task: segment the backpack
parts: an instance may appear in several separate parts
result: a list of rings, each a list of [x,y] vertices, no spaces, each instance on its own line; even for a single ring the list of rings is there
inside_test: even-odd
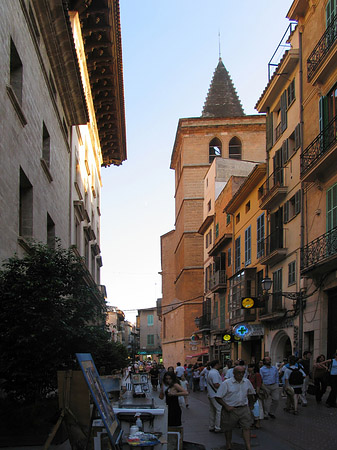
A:
[[[289,378],[289,384],[294,386],[298,385],[302,385],[304,380],[303,374],[301,373],[299,368],[294,368],[296,369],[288,368],[292,371]]]

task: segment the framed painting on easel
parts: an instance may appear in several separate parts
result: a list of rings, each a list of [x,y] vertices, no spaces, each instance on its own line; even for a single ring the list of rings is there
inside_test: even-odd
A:
[[[90,353],[77,353],[76,356],[81,368],[97,409],[103,422],[110,440],[114,446],[118,445],[121,437],[121,429],[119,423],[100,378],[92,357]]]

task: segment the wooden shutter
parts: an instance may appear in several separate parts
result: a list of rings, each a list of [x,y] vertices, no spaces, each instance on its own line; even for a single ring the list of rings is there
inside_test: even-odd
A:
[[[286,202],[285,203],[283,209],[283,222],[286,223],[289,221],[289,201],[288,201]]]
[[[301,143],[301,126],[302,125],[298,124],[295,129],[295,150],[296,150],[300,147]]]
[[[266,117],[266,147],[267,151],[271,149],[273,145],[273,113],[269,113]]]
[[[286,130],[287,126],[287,92],[286,90],[282,93],[280,101],[281,105],[281,131],[283,132]]]
[[[285,163],[288,159],[288,139],[284,140],[286,141],[283,141],[281,149],[282,153],[282,165],[286,164]]]
[[[301,209],[301,190],[298,190],[295,195],[295,215],[299,213]]]

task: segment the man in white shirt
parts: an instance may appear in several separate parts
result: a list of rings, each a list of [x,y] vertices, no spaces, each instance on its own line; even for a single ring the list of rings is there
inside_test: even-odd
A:
[[[209,403],[210,407],[209,416],[209,431],[217,433],[221,432],[221,413],[222,407],[215,399],[215,397],[222,381],[221,377],[219,372],[220,366],[219,360],[214,360],[209,363],[210,368],[212,368],[208,371],[207,382],[207,390]]]
[[[175,370],[176,376],[180,379],[183,374],[184,376],[185,370],[183,366],[182,367],[180,362],[177,362],[177,366]]]
[[[253,422],[250,409],[252,409],[254,404],[255,399],[254,397],[255,391],[251,383],[248,379],[244,378],[245,370],[245,366],[236,366],[233,371],[234,377],[225,380],[220,386],[215,397],[217,402],[222,406],[222,427],[225,431],[226,445],[226,450],[232,450],[232,431],[238,424],[242,429],[243,437],[245,442],[246,450],[251,450],[250,439],[250,428]]]

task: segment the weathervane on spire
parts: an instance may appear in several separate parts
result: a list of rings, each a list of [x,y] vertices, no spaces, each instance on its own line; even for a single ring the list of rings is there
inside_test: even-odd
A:
[[[221,60],[221,48],[220,35],[220,31],[218,32],[219,44],[219,60]]]

